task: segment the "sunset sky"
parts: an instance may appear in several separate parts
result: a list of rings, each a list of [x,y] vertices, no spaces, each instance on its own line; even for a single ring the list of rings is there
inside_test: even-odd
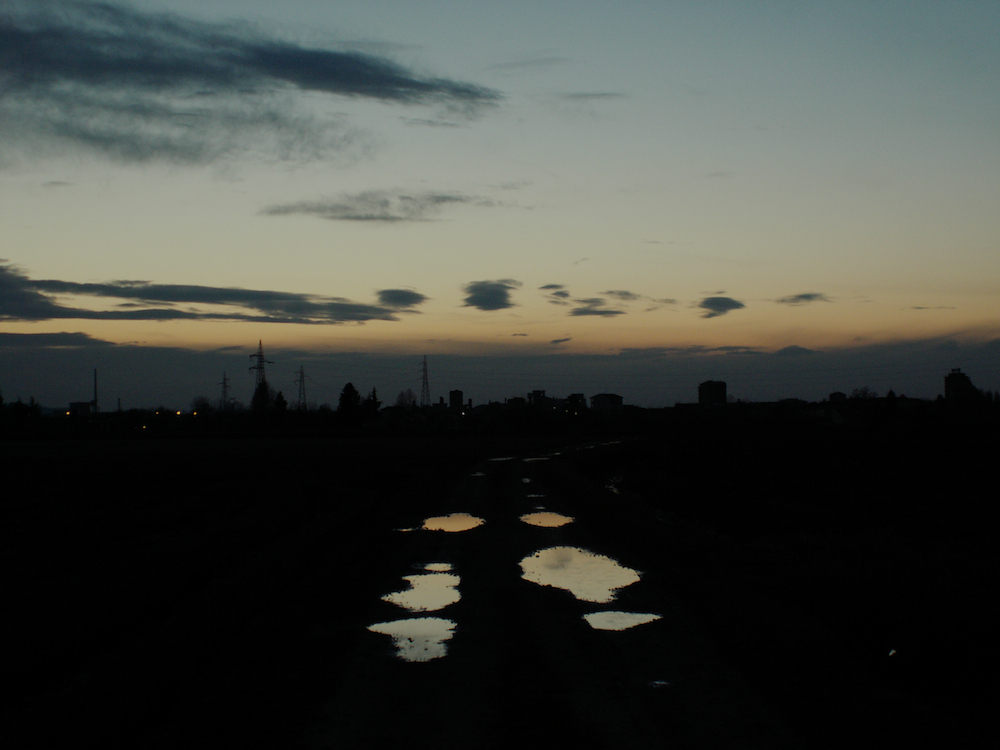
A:
[[[294,403],[296,370],[305,368],[310,401],[333,403],[346,380],[390,403],[402,388],[420,392],[420,361],[427,355],[434,400],[456,387],[477,404],[539,388],[557,396],[611,391],[643,407],[695,400],[699,380],[724,379],[734,397],[757,400],[791,396],[813,400],[862,386],[927,398],[940,394],[948,369],[960,366],[980,388],[1000,389],[1000,2],[962,2],[586,2],[337,2],[333,0],[147,0],[123,3],[0,0],[0,389],[5,400],[33,397],[46,406],[90,398],[92,369],[100,372],[102,406],[185,406],[198,394],[217,399],[224,369],[241,401],[253,390],[248,358],[263,339],[272,384]]]

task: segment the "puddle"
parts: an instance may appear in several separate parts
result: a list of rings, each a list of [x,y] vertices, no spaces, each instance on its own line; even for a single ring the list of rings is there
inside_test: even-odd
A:
[[[565,525],[574,521],[574,518],[553,512],[543,511],[526,514],[520,516],[520,520],[525,523],[533,526],[553,528]]]
[[[445,656],[447,648],[445,643],[454,635],[455,621],[433,617],[421,617],[374,624],[368,627],[370,631],[391,636],[399,657],[406,661],[415,662],[424,662]]]
[[[489,461],[494,462],[501,462],[514,460],[515,457],[511,456],[507,456],[505,457],[496,457],[488,459]]]
[[[637,613],[617,611],[608,611],[588,614],[583,617],[593,629],[604,630],[622,631],[633,627],[660,619],[660,615],[648,613]]]
[[[485,476],[485,472],[479,471],[473,473],[469,476],[476,477],[481,477]]]
[[[531,457],[523,459],[526,462],[536,462],[545,461],[549,460],[548,456],[541,457]]]
[[[431,563],[422,567],[423,569],[429,572],[450,572],[452,569],[452,565],[449,563]]]
[[[532,480],[529,478],[523,478],[522,477],[521,482],[525,484],[531,483]]]
[[[439,610],[459,601],[461,597],[457,587],[460,582],[460,576],[448,572],[433,571],[424,573],[402,577],[410,585],[409,589],[384,595],[381,599],[413,612],[422,612]],[[449,570],[450,566],[441,563]],[[432,566],[426,566],[429,571]]]
[[[617,590],[637,582],[641,575],[635,570],[622,566],[613,559],[574,547],[560,546],[540,550],[525,558],[520,563],[524,579],[539,585],[565,589],[578,599],[589,602],[604,603],[614,601]]]
[[[431,517],[424,520],[423,529],[430,530],[452,532],[459,532],[471,529],[479,526],[484,523],[484,519],[465,513],[453,513],[446,516]]]

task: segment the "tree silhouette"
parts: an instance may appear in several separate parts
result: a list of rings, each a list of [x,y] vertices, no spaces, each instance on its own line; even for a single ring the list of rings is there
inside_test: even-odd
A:
[[[364,420],[369,420],[377,417],[381,404],[380,400],[378,399],[376,390],[374,387],[370,394],[364,398],[361,404],[361,415]]]
[[[256,413],[261,413],[268,410],[272,403],[273,397],[270,388],[265,380],[258,385],[255,390],[251,400],[251,410]]]
[[[344,387],[340,395],[337,412],[344,416],[352,416],[357,414],[360,408],[361,398],[360,394],[352,383],[348,382]]]
[[[287,409],[287,401],[280,390],[276,395],[273,402],[273,408],[276,412],[280,413],[284,413]]]

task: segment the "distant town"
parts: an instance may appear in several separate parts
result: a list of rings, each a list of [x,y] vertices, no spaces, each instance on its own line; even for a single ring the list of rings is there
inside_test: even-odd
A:
[[[938,415],[981,417],[1000,414],[1000,394],[977,388],[968,374],[956,368],[942,376],[943,392],[935,399],[914,399],[889,391],[883,395],[863,386],[847,392],[835,391],[817,403],[794,398],[765,402],[749,402],[732,398],[724,381],[709,380],[692,385],[692,401],[676,403],[674,407],[648,408],[628,405],[618,393],[550,395],[544,388],[477,405],[456,388],[432,400],[424,358],[422,391],[419,396],[411,389],[402,390],[391,403],[385,403],[374,388],[364,396],[350,381],[343,386],[337,404],[312,405],[305,399],[305,372],[299,372],[299,392],[294,400],[269,385],[265,369],[266,361],[262,345],[252,357],[256,383],[248,405],[235,398],[225,372],[218,399],[196,396],[188,409],[122,409],[120,401],[109,408],[98,399],[98,371],[93,372],[93,398],[59,407],[43,406],[32,400],[6,403],[0,393],[0,434],[7,437],[80,431],[120,434],[178,434],[270,429],[279,431],[342,434],[377,434],[433,430],[568,431],[607,428],[627,429],[649,424],[658,417],[689,418],[701,416],[844,424],[860,420],[929,418]]]

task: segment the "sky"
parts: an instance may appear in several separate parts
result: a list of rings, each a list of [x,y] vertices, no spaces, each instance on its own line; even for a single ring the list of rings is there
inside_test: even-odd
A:
[[[476,404],[543,389],[551,396],[616,392],[628,403],[652,407],[695,401],[701,380],[727,380],[730,395],[745,400],[820,399],[859,387],[923,398],[937,397],[951,368],[962,368],[979,388],[1000,388],[1000,4],[980,1],[562,2],[259,0],[135,0],[128,2],[0,1],[0,394],[53,406],[90,398],[96,368],[103,407],[187,406],[196,395],[217,399],[224,373],[236,397],[248,403],[253,387],[250,356],[263,341],[270,383],[294,404],[302,371],[309,402],[334,404],[345,381],[390,403],[407,387],[419,394],[425,355],[433,401],[457,388]]]

